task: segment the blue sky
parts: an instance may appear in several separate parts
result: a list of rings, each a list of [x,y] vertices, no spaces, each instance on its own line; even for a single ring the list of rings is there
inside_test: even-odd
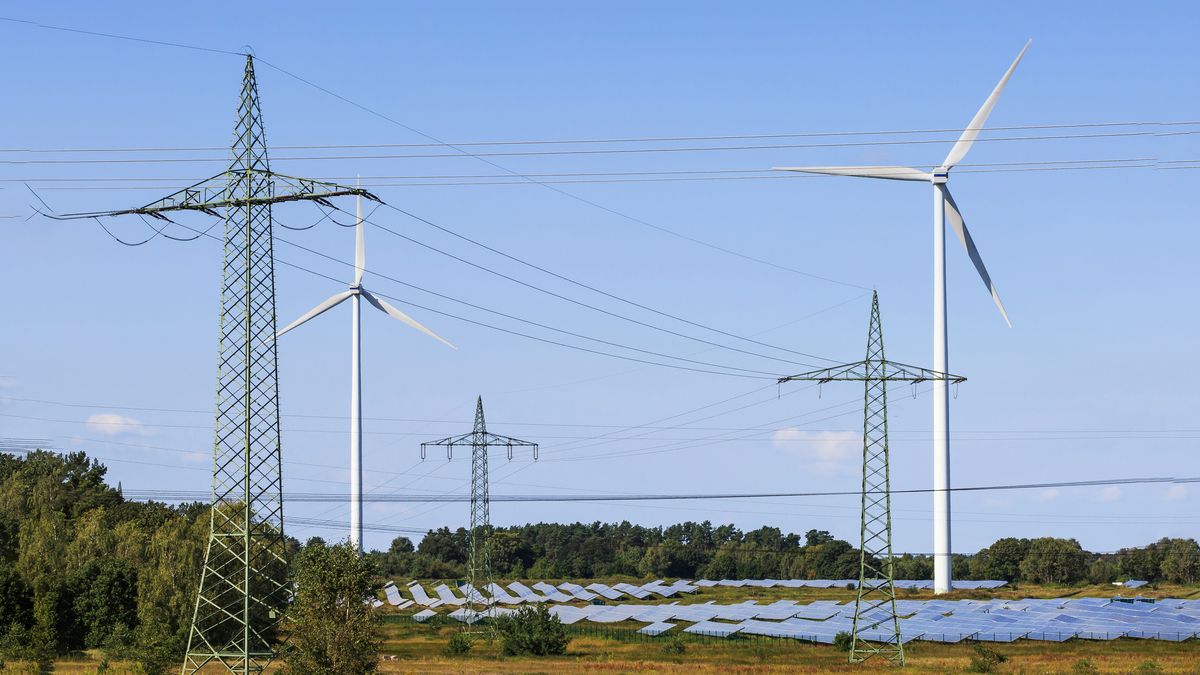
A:
[[[942,129],[964,127],[1027,37],[1035,41],[989,121],[989,127],[1195,121],[1200,88],[1192,48],[1198,12],[1194,4],[926,6],[678,3],[374,4],[347,11],[310,3],[279,10],[219,2],[185,12],[159,2],[100,7],[84,3],[6,10],[11,18],[236,51],[249,44],[260,57],[424,133],[452,142],[546,139],[592,139]],[[210,240],[121,247],[92,222],[30,219],[26,181],[58,212],[132,207],[223,169],[225,150],[115,153],[114,148],[221,148],[229,143],[243,63],[234,56],[101,38],[0,21],[9,102],[0,113],[9,149],[104,148],[97,154],[3,152],[0,216],[0,258],[6,325],[0,340],[0,436],[41,438],[103,457],[126,488],[208,489],[221,247]],[[1200,143],[1197,125],[994,130],[984,137],[1091,136],[977,143],[966,163],[1094,161],[1083,170],[960,171],[953,189],[1014,322],[1006,328],[957,243],[949,239],[951,370],[969,377],[952,403],[953,479],[956,486],[1194,474],[1199,396],[1191,380],[1196,321],[1197,171],[1153,168],[1200,157]],[[888,356],[930,366],[930,247],[928,186],[846,179],[777,177],[729,180],[414,186],[408,176],[504,174],[470,157],[284,160],[314,156],[439,154],[437,147],[346,150],[276,149],[274,168],[283,173],[348,180],[355,175],[390,204],[581,282],[708,326],[841,362],[863,358],[870,288],[880,290]],[[364,320],[365,485],[380,492],[462,493],[470,463],[418,457],[418,442],[468,430],[476,395],[483,395],[492,431],[542,442],[541,460],[493,458],[493,494],[812,491],[857,488],[862,391],[850,384],[813,389],[636,364],[508,335],[397,303],[461,348],[454,352],[374,312]],[[809,368],[678,338],[549,297],[368,227],[366,285],[378,292],[455,314],[556,339],[554,335],[428,296],[371,272],[570,331],[644,349],[783,375]],[[1199,487],[1161,485],[955,494],[954,550],[971,552],[1001,536],[1074,536],[1094,551],[1141,544],[1162,536],[1196,536]],[[340,307],[283,339],[280,354],[287,490],[333,493],[345,490],[349,310]],[[950,143],[827,146],[866,140],[953,140],[955,133],[620,144],[608,148],[823,144],[827,147],[490,157],[519,174],[753,170],[791,164],[937,164]],[[628,520],[653,524],[691,519],[857,536],[857,497],[685,503],[496,504],[493,522]],[[268,140],[275,146],[428,143],[424,138],[260,64],[259,76]],[[733,339],[630,307],[522,267],[386,208],[371,221],[529,283],[646,322],[726,345]],[[897,386],[890,397],[893,488],[930,486],[929,399]],[[344,261],[352,259],[352,232],[325,222],[308,231],[277,231],[278,257],[348,282],[349,267],[285,244],[291,241]],[[466,525],[467,505],[367,505],[366,523],[419,528]],[[278,269],[278,319],[287,322],[344,286],[284,266]],[[895,549],[922,553],[932,548],[927,494],[895,497]],[[646,223],[816,276],[785,271],[684,241]],[[297,503],[288,516],[343,520],[341,505]],[[279,223],[302,228],[321,218],[312,206],[280,208]],[[145,238],[140,221],[113,220],[112,232],[131,241]],[[376,532],[366,542],[380,548],[394,535]],[[296,536],[341,533],[294,526]],[[798,362],[819,361],[751,346]]]

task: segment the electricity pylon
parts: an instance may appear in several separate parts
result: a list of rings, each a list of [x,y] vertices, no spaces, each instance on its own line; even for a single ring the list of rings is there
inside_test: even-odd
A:
[[[468,573],[470,589],[466,594],[467,624],[472,625],[484,614],[476,607],[483,607],[484,612],[494,603],[494,599],[483,597],[481,588],[493,582],[491,563],[486,539],[491,535],[488,469],[488,449],[492,446],[506,446],[508,459],[512,460],[514,447],[532,447],[534,461],[538,456],[538,444],[487,432],[482,400],[478,397],[473,429],[468,433],[421,444],[421,458],[425,459],[427,448],[433,446],[445,446],[447,451],[447,459],[452,459],[453,447],[470,444],[472,451],[470,519]]]
[[[217,397],[210,532],[182,673],[194,673],[208,667],[235,673],[260,673],[274,657],[278,624],[289,596],[284,536],[277,362],[272,204],[305,200],[326,204],[327,197],[357,195],[379,200],[361,189],[276,174],[270,168],[252,56],[247,55],[230,165],[225,172],[140,208],[102,213],[70,214],[65,218],[142,215],[170,222],[168,212],[195,211],[218,217],[223,209],[225,223]]]
[[[779,383],[791,381],[814,381],[821,384],[833,381],[860,381],[864,383],[864,437],[861,496],[860,568],[853,626],[853,642],[849,657],[850,663],[859,663],[878,656],[898,665],[904,665],[904,650],[895,604],[893,561],[891,538],[890,489],[887,424],[887,383],[940,381],[956,384],[965,381],[963,377],[889,361],[885,358],[878,295],[873,293],[866,360],[782,378]]]

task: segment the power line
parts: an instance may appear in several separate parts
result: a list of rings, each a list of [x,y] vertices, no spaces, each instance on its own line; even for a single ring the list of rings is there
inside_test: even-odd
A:
[[[273,157],[271,161],[326,161],[473,158],[611,155],[649,154],[666,153],[670,154],[708,152],[847,148],[886,146],[908,146],[956,143],[958,138],[924,139],[820,143],[674,147],[547,150],[468,153],[464,152],[391,154],[325,155],[308,155]],[[59,159],[0,159],[0,165],[85,165],[132,164],[228,163],[227,157],[153,157],[147,158]],[[976,142],[1013,142],[1113,138],[1154,137],[1157,133],[1141,131],[1080,134],[1065,134],[1022,136],[979,137]],[[1198,135],[1200,131],[1177,132],[1171,136]],[[513,174],[513,177],[532,178],[530,174]]]
[[[938,133],[962,133],[964,128],[933,128],[927,129],[786,132],[778,133],[636,137],[557,139],[523,139],[476,141],[461,141],[442,143],[388,143],[273,145],[275,150],[371,149],[444,147],[448,145],[463,147],[527,145],[565,145],[742,140],[756,140],[794,138],[911,135]],[[123,147],[112,146],[108,147],[66,148],[0,148],[0,153],[80,154],[86,153],[183,152],[224,151],[228,148],[217,146],[193,146]],[[1081,123],[1035,124],[987,127],[985,131],[1003,131],[1127,127],[1176,127],[1200,125],[1200,121],[1120,121]],[[1170,132],[1157,135],[1175,135]]]
[[[703,501],[741,499],[857,496],[863,495],[863,490],[837,490],[830,491],[663,494],[619,494],[611,495],[531,494],[491,495],[492,502],[521,502],[544,503],[625,501]],[[1136,477],[1048,482],[964,486],[945,488],[945,492],[985,492],[1059,488],[1200,483],[1200,477]],[[397,494],[364,495],[364,501],[387,503],[470,502],[470,494],[418,495]],[[196,491],[147,490],[128,489],[123,491],[128,497],[186,501],[209,493]],[[283,498],[292,502],[317,502],[344,501],[344,494],[308,493],[291,492]],[[891,494],[926,494],[943,491],[936,488],[891,489]],[[878,494],[869,489],[866,494]]]
[[[598,177],[720,174],[775,173],[774,168],[716,168],[718,169],[590,171],[530,173],[525,175],[539,178],[562,177]],[[1200,160],[1158,160],[1154,157],[1134,157],[1130,158],[1111,158],[1021,161],[1015,162],[959,163],[955,167],[1008,167],[1112,163],[1151,162],[1159,161],[1164,164],[1192,163]],[[0,182],[128,182],[133,181],[156,182],[177,182],[186,187],[195,180],[191,177],[128,177],[94,176],[75,178],[54,177],[36,178],[0,178]],[[506,178],[510,174],[410,174],[406,175],[366,175],[318,177],[319,180],[334,182],[348,180],[420,180]],[[796,174],[800,176],[812,178],[821,176],[814,174]],[[917,165],[921,162],[899,162],[906,165]],[[153,186],[143,186],[148,189]]]
[[[435,314],[500,332],[544,343],[584,352],[643,364],[701,373],[762,380],[777,379],[772,375],[731,372],[654,361],[571,344],[502,327],[440,310],[380,292],[375,292],[379,296]],[[596,338],[592,338],[503,313],[425,289],[378,272],[371,272],[376,276],[477,309],[553,331],[645,353],[655,353]],[[279,264],[311,274],[339,284],[345,283],[333,277],[300,265],[286,261],[274,255],[274,260]],[[345,265],[353,265],[304,246],[276,237],[277,241],[283,242]],[[130,245],[112,234],[108,229],[104,228],[105,232],[120,243]],[[178,226],[197,232],[202,232],[176,221]],[[693,361],[682,357],[669,356],[668,358],[684,361]],[[732,368],[724,365],[711,364],[715,368]],[[215,235],[203,234],[209,238],[220,241]]]

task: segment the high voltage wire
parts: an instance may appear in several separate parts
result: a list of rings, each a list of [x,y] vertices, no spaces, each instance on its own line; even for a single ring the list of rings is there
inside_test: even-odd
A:
[[[590,177],[719,174],[775,173],[774,168],[719,168],[717,169],[596,171],[551,172],[525,174],[531,177]],[[1158,161],[1163,164],[1194,163],[1200,160],[1158,160],[1154,157],[1137,157],[1133,158],[1110,158],[973,163],[959,163],[955,167],[1008,167],[1110,163],[1153,162]],[[190,177],[165,178],[159,177],[117,177],[104,176],[72,178],[56,177],[34,178],[0,178],[0,182],[128,182],[133,181],[156,182],[178,182],[182,185],[190,185],[194,179]],[[396,180],[401,179],[418,180],[505,178],[510,174],[423,174],[401,175],[360,175],[351,176],[324,176],[317,179],[332,182],[347,180]],[[908,165],[916,165],[920,162],[899,162]],[[811,178],[821,176],[800,174]]]
[[[468,151],[453,145],[371,108],[339,94],[312,81],[261,58],[256,57],[258,62],[345,103],[396,126],[423,137],[439,146],[450,148],[463,155],[472,156],[476,159],[495,168],[533,183],[542,185],[547,189],[573,200],[604,211],[610,214],[695,244],[755,263],[814,279],[841,285],[851,285],[844,282],[739,252],[653,223],[553,186],[541,183],[486,158],[473,155]],[[150,44],[232,55],[243,55],[238,52],[102,32],[82,30],[5,17],[0,19],[47,29]]]
[[[776,379],[776,375],[763,371],[729,372],[654,361],[599,350],[532,335],[443,311],[381,292],[375,292],[379,296],[432,313],[508,334],[589,353],[645,364],[695,372],[753,379],[768,380]],[[697,361],[683,357],[666,355],[556,328],[537,322],[494,310],[420,287],[379,272],[369,271],[373,275],[459,304],[552,331],[625,349],[708,366],[712,368],[746,371],[742,368]],[[300,265],[283,260],[275,255],[275,262],[343,285],[344,281]],[[277,241],[293,246],[338,263],[353,267],[353,264],[276,236]],[[140,242],[132,243],[122,240],[101,224],[105,232],[116,241],[128,246],[138,246],[149,242],[156,234]],[[178,222],[174,224],[214,240],[221,240],[207,230],[201,231]],[[742,351],[732,347],[704,341],[715,346]],[[765,357],[780,361],[789,361],[778,357]]]
[[[827,358],[776,346],[718,329],[649,307],[567,277],[472,239],[398,207],[385,204],[388,208],[510,260],[598,294],[662,316],[739,340],[820,360],[833,361]],[[364,218],[363,221],[404,240],[468,265],[526,287],[585,308],[665,333],[711,346],[727,349],[749,355],[795,364],[801,363],[748,351],[680,333],[606,310],[520,280],[437,248],[392,229]],[[333,210],[352,215],[335,206]]]
[[[45,399],[0,395],[0,400],[23,402],[74,408],[105,409],[135,412],[148,412],[215,415],[214,410],[141,406],[132,406],[116,404],[67,402]],[[1120,434],[1200,433],[1200,428],[1142,429],[1088,428],[1053,429],[1041,428],[1037,429],[976,429],[970,430],[956,429],[954,433],[985,433],[994,434],[1017,433],[1073,434],[1099,433]],[[607,424],[502,421],[493,422],[507,426],[568,427],[575,428],[610,428],[629,429],[632,425]],[[396,422],[430,424],[450,424],[461,425],[462,420],[417,418],[377,417],[363,416],[364,421]],[[703,427],[677,426],[663,427],[641,426],[638,428],[666,430],[689,429],[708,431],[774,431],[768,427]],[[348,415],[285,413],[281,417],[341,420],[348,419]],[[925,430],[909,430],[889,428],[889,433],[930,433]]]
[[[447,153],[328,155],[317,155],[272,157],[272,162],[301,161],[327,161],[464,158],[559,156],[610,155],[709,152],[792,149],[817,149],[907,145],[951,144],[957,142],[957,138],[929,139],[791,144],[725,146],[697,146],[677,148],[638,148],[550,150],[468,153],[461,152]],[[0,165],[79,165],[126,164],[228,163],[227,157],[176,157],[172,158],[40,159],[0,159]],[[1085,134],[1063,134],[1032,136],[978,137],[975,142],[1002,142],[1145,137],[1160,136],[1152,132],[1135,131]],[[1198,135],[1200,130],[1176,133],[1170,136]],[[531,177],[528,173],[513,176]]]
[[[617,501],[703,501],[740,499],[862,496],[863,490],[838,490],[834,491],[663,494],[554,495],[550,494],[508,495],[491,495],[492,502],[594,502]],[[1002,484],[952,487],[943,490],[949,492],[984,492],[1081,487],[1200,483],[1200,477],[1135,477],[1031,483]],[[392,503],[469,502],[471,497],[466,494],[417,495],[394,494],[376,494],[363,496],[365,501]],[[178,500],[189,501],[209,493],[198,491],[142,490],[128,489],[123,492],[128,497],[165,500]],[[290,492],[283,500],[294,502],[317,502],[344,501],[344,494],[308,493]],[[936,488],[891,489],[891,494],[927,494],[944,491]],[[883,494],[879,491],[867,490],[866,494]]]
[[[311,144],[307,145],[272,145],[275,150],[409,148],[442,147],[449,145],[465,147],[520,145],[559,145],[741,140],[794,138],[896,135],[911,135],[937,133],[963,133],[964,127],[963,128],[788,132],[780,133],[633,137],[562,139],[527,139],[430,143]],[[1016,125],[980,128],[981,131],[1000,131],[1124,127],[1176,127],[1200,125],[1200,121],[1113,121],[1107,122]],[[46,154],[156,152],[187,152],[224,151],[228,148],[213,146],[191,147],[98,147],[76,148],[0,148],[0,153],[42,153]],[[1170,132],[1158,135],[1175,135]]]

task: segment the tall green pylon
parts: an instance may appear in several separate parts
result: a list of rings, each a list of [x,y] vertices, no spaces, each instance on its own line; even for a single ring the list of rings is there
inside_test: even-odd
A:
[[[284,542],[275,305],[270,168],[252,56],[247,58],[233,144],[233,162],[226,181],[227,197],[232,203],[225,210],[225,231],[212,496],[211,530],[182,673],[192,673],[217,662],[233,673],[260,673],[273,657],[277,623],[287,602],[287,567]]]
[[[278,624],[289,597],[284,539],[276,333],[272,206],[277,203],[309,201],[331,207],[327,199],[343,196],[359,196],[381,201],[366,190],[271,172],[252,57],[247,54],[232,148],[233,159],[227,170],[142,207],[116,211],[67,214],[55,217],[61,220],[138,215],[172,223],[167,214],[196,213],[225,218],[218,370],[216,429],[211,500],[211,528],[182,671],[186,675],[203,669],[236,673],[260,673],[273,658]]]
[[[864,409],[860,544],[860,568],[853,626],[853,641],[849,656],[850,663],[859,663],[872,658],[881,658],[902,667],[905,660],[903,641],[895,605],[894,570],[891,534],[887,401],[887,383],[899,381],[914,383],[931,381],[962,382],[966,378],[889,361],[885,357],[878,294],[873,293],[866,360],[782,378],[778,381],[814,381],[822,384],[831,381],[860,381],[864,383]]]

